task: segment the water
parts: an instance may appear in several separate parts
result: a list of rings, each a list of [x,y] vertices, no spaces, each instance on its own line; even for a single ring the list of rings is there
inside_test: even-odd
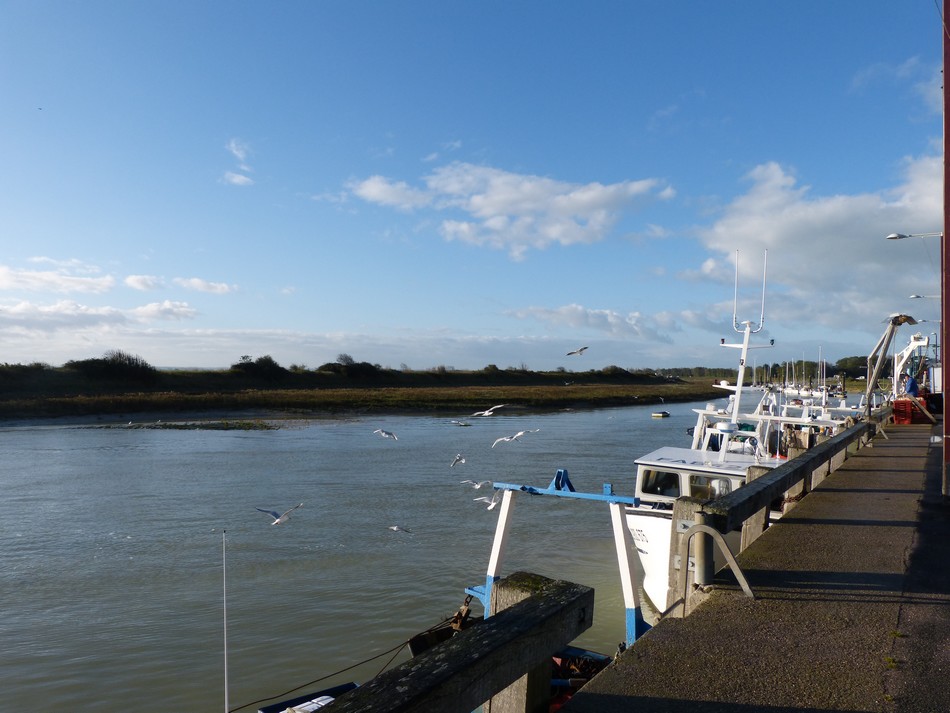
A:
[[[393,648],[458,609],[468,585],[483,583],[497,515],[472,499],[486,493],[458,482],[488,479],[546,487],[558,468],[567,468],[577,490],[599,492],[606,481],[619,493],[632,494],[632,458],[664,444],[689,444],[684,430],[694,422],[691,405],[669,405],[670,419],[651,419],[651,407],[472,418],[468,428],[453,426],[447,418],[393,416],[293,423],[275,431],[204,431],[46,426],[1,429],[0,479],[7,510],[0,529],[0,635],[5,643],[0,661],[0,684],[7,710],[133,710],[146,713],[224,709],[223,558],[226,554],[228,687],[231,709],[327,676],[309,691],[348,680],[366,680],[382,670],[392,653],[351,671],[329,675]],[[520,496],[517,503],[504,572],[522,569],[595,587],[595,625],[578,643],[611,654],[624,635],[624,613],[608,510],[604,504]],[[274,527],[255,507],[281,511],[303,501],[288,524]],[[542,430],[492,449],[495,438],[529,428]],[[395,432],[398,442],[372,434],[377,427]],[[456,452],[465,455],[467,463],[449,468]]]

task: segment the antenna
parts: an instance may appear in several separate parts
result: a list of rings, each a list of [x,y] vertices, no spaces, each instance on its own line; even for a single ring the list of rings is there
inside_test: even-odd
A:
[[[224,713],[228,713],[229,709],[228,678],[227,633],[227,596],[226,573],[226,530],[222,530],[222,570],[223,592],[223,637],[224,659]]]
[[[721,342],[722,346],[741,349],[735,394],[732,410],[732,423],[737,424],[740,411],[740,404],[749,349],[758,347],[750,347],[750,335],[762,330],[764,326],[766,280],[767,264],[767,249],[765,253],[763,273],[761,310],[759,324],[753,328],[753,323],[750,319],[741,323],[738,320],[738,290],[739,268],[739,251],[736,250],[735,264],[736,268],[734,295],[734,312],[733,316],[734,330],[738,333],[743,334],[742,344],[726,344],[724,338]],[[725,457],[726,448],[722,448],[720,452],[721,460]],[[768,347],[775,343],[771,340]]]
[[[764,257],[761,304],[760,320],[757,327],[751,328],[751,321],[740,324],[737,317],[738,303],[739,258],[739,252],[737,248],[736,253],[735,270],[734,307],[734,331],[742,334],[745,330],[744,324],[750,326],[750,333],[756,333],[762,330],[764,325],[767,265],[767,250],[764,251]]]

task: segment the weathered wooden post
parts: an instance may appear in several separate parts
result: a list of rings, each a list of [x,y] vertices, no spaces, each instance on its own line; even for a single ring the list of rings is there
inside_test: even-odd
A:
[[[540,670],[542,664],[549,664],[551,656],[591,626],[593,616],[594,590],[586,586],[525,573],[515,573],[494,583],[493,592],[503,592],[498,601],[511,601],[512,605],[402,664],[379,675],[335,700],[331,709],[338,713],[468,713],[483,704],[493,713],[516,711],[520,713],[538,713],[548,711],[550,693],[550,668],[546,669],[547,677],[543,705],[517,707],[513,697],[495,695],[500,691],[517,684],[526,671]],[[518,589],[525,595],[516,603]]]
[[[508,687],[498,693],[483,705],[483,713],[544,713],[549,709],[551,694],[552,659],[553,651],[539,651],[539,661],[535,666]],[[511,607],[544,590],[553,581],[543,576],[524,572],[517,572],[495,583],[491,595],[491,615],[495,616],[500,612]],[[592,618],[592,609],[588,614]]]

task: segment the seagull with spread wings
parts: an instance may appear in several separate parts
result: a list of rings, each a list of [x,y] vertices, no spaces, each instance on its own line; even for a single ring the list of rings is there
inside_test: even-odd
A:
[[[501,491],[497,489],[490,498],[486,496],[474,498],[474,501],[484,502],[488,503],[487,509],[491,510],[495,508],[501,500]]]
[[[392,432],[381,429],[376,429],[373,434],[378,434],[384,438],[390,438],[394,440],[398,440],[397,436]]]
[[[590,347],[586,346],[584,346],[574,350],[570,351],[565,354],[569,356],[572,355],[581,355]]]
[[[520,438],[528,433],[535,433],[540,431],[540,427],[539,429],[523,430],[513,435],[509,436],[504,436],[496,439],[492,445],[493,449],[498,443],[505,442],[509,442],[519,440]]]
[[[499,404],[483,411],[478,411],[472,414],[472,416],[490,416],[494,415],[494,411],[501,408],[507,406],[507,404]]]
[[[274,518],[272,525],[279,525],[285,523],[289,519],[292,512],[302,506],[303,502],[286,511],[282,514],[278,512],[259,508],[254,508],[257,510],[268,514]]]
[[[466,480],[460,481],[460,484],[470,484],[473,489],[479,489],[486,485],[491,486],[493,485],[493,481],[489,480],[479,481],[478,482],[471,480]]]

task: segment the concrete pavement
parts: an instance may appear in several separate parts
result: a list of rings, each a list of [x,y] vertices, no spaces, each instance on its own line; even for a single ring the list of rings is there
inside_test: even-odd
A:
[[[660,713],[783,713],[820,711],[950,713],[950,509],[940,496],[942,460],[941,444],[930,439],[942,430],[928,425],[893,425],[835,472],[737,558],[755,594],[755,600],[745,598],[729,571],[719,572],[710,598],[685,619],[664,619],[586,686],[561,710],[565,713],[610,713],[621,711]]]

